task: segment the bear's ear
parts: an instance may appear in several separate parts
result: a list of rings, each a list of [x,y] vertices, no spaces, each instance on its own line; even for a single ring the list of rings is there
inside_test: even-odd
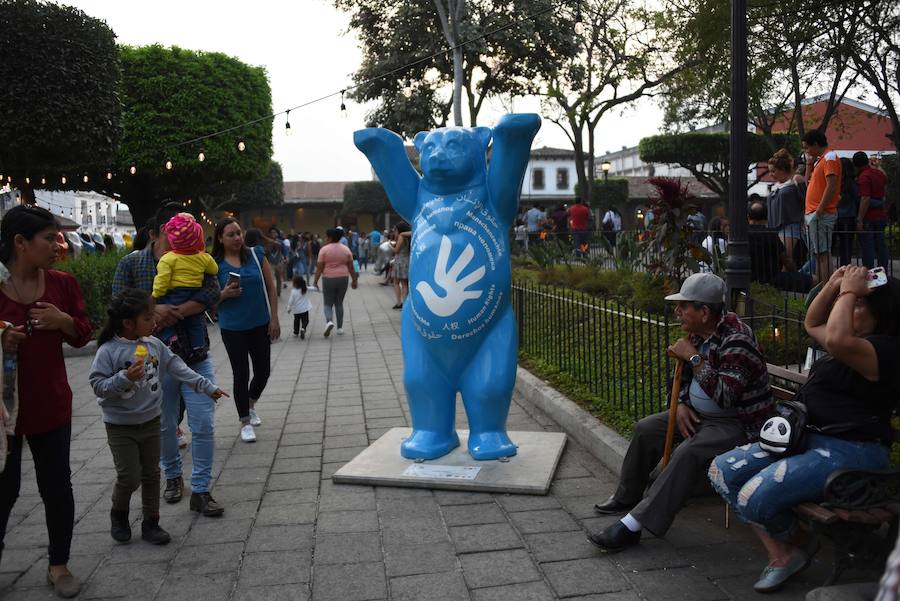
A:
[[[482,144],[483,148],[486,150],[491,140],[492,136],[492,130],[487,127],[474,127],[474,132],[477,138]]]
[[[425,131],[419,131],[414,138],[414,145],[417,150],[421,153],[421,148],[429,132]]]

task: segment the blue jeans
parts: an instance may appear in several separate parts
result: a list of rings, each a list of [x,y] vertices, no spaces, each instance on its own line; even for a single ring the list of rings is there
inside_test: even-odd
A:
[[[202,312],[197,314],[186,317],[175,325],[161,330],[157,336],[167,344],[171,346],[171,339],[176,335],[187,336],[190,348],[206,347],[206,333],[205,316]],[[203,288],[179,287],[170,290],[161,298],[156,301],[161,304],[178,305],[188,301],[194,300],[195,295],[201,292]]]
[[[883,469],[889,464],[889,448],[878,442],[863,442],[849,441],[830,436],[810,433],[808,440],[808,449],[805,453],[782,458],[763,451],[757,443],[741,446],[716,457],[710,467],[709,476],[713,486],[743,521],[760,526],[772,537],[783,540],[790,536],[796,523],[791,507],[801,503],[822,501],[825,482],[830,474],[839,469]]]
[[[191,478],[192,493],[209,492],[214,451],[214,400],[207,395],[194,391],[190,385],[181,383],[167,374],[162,381],[163,389],[161,423],[161,442],[160,467],[168,480],[182,475],[182,458],[176,432],[179,418],[180,398],[184,399],[189,427],[192,435],[191,440],[192,471]],[[210,380],[215,381],[212,360],[208,359],[189,365],[194,371]]]
[[[885,240],[884,232],[886,225],[886,221],[864,221],[863,227],[865,231],[859,235],[863,264],[870,269],[874,267],[877,255],[878,265],[885,268],[890,276],[890,271],[889,267],[890,263],[888,250]]]

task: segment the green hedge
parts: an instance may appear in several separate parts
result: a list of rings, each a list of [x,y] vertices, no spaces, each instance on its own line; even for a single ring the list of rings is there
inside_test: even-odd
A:
[[[112,282],[116,267],[121,259],[127,253],[121,252],[113,252],[104,254],[85,254],[77,258],[70,258],[54,266],[55,269],[72,274],[79,281],[86,303],[87,309],[96,333],[106,321],[106,308],[111,297]]]

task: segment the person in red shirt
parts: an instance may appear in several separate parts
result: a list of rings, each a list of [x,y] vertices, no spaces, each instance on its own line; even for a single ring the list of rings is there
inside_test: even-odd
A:
[[[589,239],[590,209],[584,205],[582,199],[579,197],[575,199],[575,204],[568,208],[569,224],[573,237],[576,255],[584,255],[586,252],[586,247]]]
[[[884,172],[871,166],[867,154],[861,151],[854,154],[852,160],[857,169],[857,181],[859,188],[860,203],[857,221],[863,264],[870,269],[874,267],[877,255],[878,265],[888,270],[889,264],[889,255],[884,235],[888,217],[885,205],[885,198],[886,176]]]
[[[71,275],[50,269],[59,254],[57,239],[59,227],[50,211],[28,205],[11,208],[0,222],[0,259],[11,275],[0,285],[0,318],[6,325],[1,335],[5,362],[13,353],[17,357],[19,409],[15,432],[9,441],[9,453],[5,469],[0,476],[0,553],[9,517],[20,490],[23,439],[27,439],[33,457],[38,488],[44,504],[49,541],[49,566],[47,578],[59,596],[70,597],[79,594],[80,582],[67,568],[74,522],[74,506],[69,459],[72,411],[72,392],[68,382],[62,347],[63,340],[75,347],[82,347],[91,339],[92,329],[79,283]]]

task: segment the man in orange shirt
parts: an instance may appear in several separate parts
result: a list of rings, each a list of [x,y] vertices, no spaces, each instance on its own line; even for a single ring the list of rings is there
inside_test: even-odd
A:
[[[820,282],[830,278],[831,270],[830,252],[832,235],[837,218],[837,207],[840,196],[842,169],[839,157],[836,152],[828,150],[827,138],[822,131],[814,129],[807,132],[803,137],[802,142],[806,157],[806,178],[808,182],[805,205],[805,237],[810,254],[815,257],[816,271],[813,278]]]

